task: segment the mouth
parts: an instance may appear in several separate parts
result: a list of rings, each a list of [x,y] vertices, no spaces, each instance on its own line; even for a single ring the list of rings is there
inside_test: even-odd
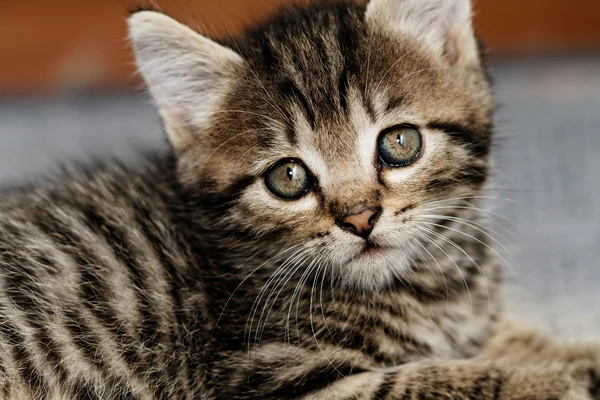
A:
[[[363,248],[359,254],[358,257],[369,256],[380,254],[388,250],[387,249],[387,248],[376,244],[372,242],[367,240]]]

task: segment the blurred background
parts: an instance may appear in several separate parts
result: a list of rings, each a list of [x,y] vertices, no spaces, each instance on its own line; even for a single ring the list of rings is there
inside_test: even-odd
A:
[[[570,337],[600,337],[600,1],[592,0],[474,0],[476,29],[488,46],[499,105],[495,156],[497,172],[487,193],[499,252],[506,261],[506,309],[518,312],[524,319]],[[149,5],[172,15],[207,34],[217,37],[241,32],[242,28],[272,11],[287,0],[0,0],[0,186],[39,179],[55,170],[58,163],[110,154],[134,162],[139,149],[159,148],[165,144],[157,116],[137,76],[126,38],[127,10]]]

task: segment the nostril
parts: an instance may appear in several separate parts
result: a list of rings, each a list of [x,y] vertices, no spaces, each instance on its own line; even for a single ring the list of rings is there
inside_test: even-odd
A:
[[[369,227],[372,229],[378,220],[382,213],[382,209],[380,208],[378,208],[373,215],[369,218],[368,223]]]
[[[343,229],[355,234],[357,233],[357,229],[356,228],[353,224],[349,223],[341,223],[340,225],[342,229]]]

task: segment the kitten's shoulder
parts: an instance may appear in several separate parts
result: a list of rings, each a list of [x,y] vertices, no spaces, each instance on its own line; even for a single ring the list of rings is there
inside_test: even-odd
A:
[[[61,165],[55,173],[30,180],[0,187],[0,215],[10,215],[13,210],[24,209],[44,203],[67,203],[73,200],[92,202],[110,202],[114,199],[151,193],[163,192],[172,186],[172,182],[175,178],[174,162],[169,154],[150,153],[144,153],[137,162],[125,162],[112,157],[95,158],[82,162],[71,162]]]

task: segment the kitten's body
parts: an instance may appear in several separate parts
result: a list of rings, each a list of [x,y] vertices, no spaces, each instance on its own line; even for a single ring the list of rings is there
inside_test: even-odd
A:
[[[167,157],[149,162],[143,171],[115,165],[80,174],[50,188],[7,194],[1,201],[0,238],[2,278],[2,331],[1,354],[4,376],[4,394],[16,398],[37,398],[47,390],[50,398],[85,398],[97,390],[99,399],[114,393],[123,398],[195,398],[211,393],[226,398],[234,393],[237,397],[280,398],[291,396],[286,380],[279,378],[286,365],[300,361],[304,367],[295,374],[298,396],[353,372],[394,366],[427,358],[444,359],[466,358],[477,354],[489,334],[497,306],[494,293],[498,272],[489,254],[471,250],[487,277],[486,281],[474,267],[463,272],[468,289],[450,259],[433,246],[428,250],[442,262],[429,268],[442,268],[445,274],[434,279],[425,266],[410,279],[378,294],[334,292],[327,277],[313,276],[313,282],[304,284],[290,307],[290,298],[301,274],[290,280],[275,304],[263,300],[255,311],[252,304],[270,276],[259,270],[233,292],[246,275],[237,270],[238,258],[226,256],[231,251],[220,234],[199,231],[186,218],[191,211],[182,199],[188,198],[175,181],[175,166]],[[266,368],[256,382],[246,381],[254,365]],[[257,252],[250,265],[259,266],[271,258]],[[466,257],[459,250],[448,249],[456,263],[464,263]]]
[[[304,284],[290,309],[290,297],[301,275],[290,279],[276,305],[262,301],[255,312],[253,303],[270,276],[258,270],[240,286],[246,275],[238,270],[239,258],[227,256],[230,252],[223,236],[214,232],[198,232],[198,227],[190,224],[185,199],[190,199],[176,182],[173,162],[167,156],[149,161],[142,171],[114,165],[79,174],[50,188],[7,194],[1,201],[3,212],[0,224],[2,280],[2,369],[8,374],[3,393],[18,398],[38,397],[48,389],[51,398],[87,396],[96,391],[101,399],[113,391],[123,398],[153,398],[195,398],[217,393],[252,397],[252,382],[247,382],[248,367],[271,365],[256,383],[257,398],[283,398],[289,389],[279,376],[287,364],[301,361],[305,368],[297,371],[298,395],[355,371],[389,367],[426,358],[453,359],[474,356],[489,334],[491,319],[498,307],[493,293],[498,274],[489,254],[482,250],[476,258],[488,277],[486,281],[475,268],[463,272],[470,292],[450,259],[429,249],[441,262],[439,266],[430,261],[430,268],[442,268],[446,273],[434,279],[424,265],[425,273],[415,272],[411,283],[398,281],[393,287],[378,294],[334,292],[328,279]],[[256,253],[250,265],[257,267],[272,258]],[[456,263],[464,262],[465,254],[448,249]],[[270,311],[268,320],[260,320]]]
[[[483,398],[588,399],[598,395],[598,351],[583,347],[561,347],[531,333],[509,329],[501,323],[497,295],[500,267],[487,242],[489,232],[478,216],[477,198],[487,172],[492,103],[488,83],[468,28],[448,25],[454,41],[438,46],[440,37],[427,33],[430,47],[387,33],[384,27],[395,12],[382,13],[395,2],[415,5],[413,0],[373,0],[369,9],[343,3],[303,10],[278,19],[230,46],[244,58],[154,13],[137,13],[132,19],[132,36],[141,67],[161,109],[173,149],[136,170],[113,165],[78,174],[46,188],[7,193],[0,201],[0,356],[0,395],[5,398],[228,399],[392,399]],[[394,170],[377,162],[375,144],[379,131],[394,124],[409,124],[422,130],[425,146],[414,165]],[[281,200],[268,193],[262,177],[267,166],[284,157],[299,157],[315,174],[316,185],[297,200]],[[336,219],[378,206],[381,212],[367,244]],[[406,15],[403,27],[420,28]],[[170,63],[155,57],[168,55]],[[182,92],[188,86],[200,92]]]

